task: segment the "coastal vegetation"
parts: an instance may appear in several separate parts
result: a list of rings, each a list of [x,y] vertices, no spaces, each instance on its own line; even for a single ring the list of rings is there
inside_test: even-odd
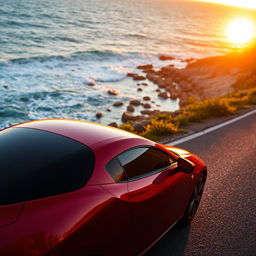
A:
[[[146,128],[141,132],[135,130],[134,125],[137,121],[129,122],[125,123],[119,126],[119,128],[138,134],[146,138],[154,140],[158,140],[164,136],[186,131],[191,123],[200,122],[211,118],[215,118],[237,114],[242,109],[247,109],[256,103],[256,83],[254,83],[254,88],[234,92],[225,96],[213,98],[208,99],[199,101],[192,98],[189,99],[189,104],[179,110],[172,113],[160,113],[150,118],[148,124],[143,126]]]

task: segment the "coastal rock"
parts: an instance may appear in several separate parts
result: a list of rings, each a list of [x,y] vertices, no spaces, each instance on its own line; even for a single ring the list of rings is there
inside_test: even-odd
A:
[[[149,73],[146,75],[146,78],[154,83],[156,83],[158,81],[159,77],[158,75]]]
[[[137,92],[138,91],[140,92],[144,90],[141,88],[137,88]]]
[[[138,65],[137,68],[140,69],[144,70],[147,69],[153,69],[153,65],[151,64],[146,64],[144,65]]]
[[[159,60],[164,61],[170,60],[174,60],[175,58],[171,56],[164,55],[160,55],[162,56],[159,56]]]
[[[132,80],[138,81],[147,79],[145,77],[134,73],[127,73],[128,78],[129,77],[132,77],[134,79]]]
[[[177,110],[171,113],[172,118],[173,117],[175,117],[183,113],[182,112],[181,110]]]
[[[119,92],[117,90],[111,89],[109,91],[108,89],[108,94],[112,95],[116,95],[115,96],[119,94]]]
[[[144,120],[140,122],[143,126],[146,126],[150,124],[151,122],[148,120]]]
[[[161,112],[158,110],[144,110],[140,111],[141,113],[141,114],[145,115],[149,115],[149,116],[158,114]]]
[[[148,101],[152,100],[151,99],[149,96],[145,96],[144,95],[143,100]]]
[[[141,123],[135,123],[131,126],[133,126],[135,132],[139,132],[140,133],[144,132],[146,129]]]
[[[173,91],[170,96],[170,97],[172,100],[176,100],[179,96],[179,95],[177,91]]]
[[[124,103],[120,101],[118,101],[114,103],[113,106],[118,107],[123,105]]]
[[[198,59],[192,58],[188,58],[181,60],[181,62],[190,63],[192,63],[196,61]]]
[[[166,92],[162,92],[157,95],[160,97],[166,99],[168,98],[168,93]]]
[[[145,108],[151,108],[151,105],[148,103],[141,103],[141,105]]]
[[[118,126],[116,122],[112,122],[107,125],[113,127],[117,128]]]
[[[111,112],[111,109],[109,108],[107,108],[107,112]]]
[[[132,114],[127,112],[123,112],[121,119],[123,122],[132,121],[134,121],[138,118]]]
[[[97,112],[95,116],[97,117],[95,118],[99,118],[98,119],[102,117],[103,116],[102,112]]]
[[[132,105],[128,105],[127,107],[127,111],[132,112],[136,111],[135,110],[135,109]]]
[[[95,86],[97,85],[93,82],[89,82],[88,85],[89,86]]]
[[[142,86],[148,86],[148,84],[144,82],[140,84],[144,85]]]
[[[158,80],[157,78],[155,82],[160,88],[164,88],[170,85],[168,80],[164,79],[166,78],[158,77]]]
[[[138,106],[142,103],[138,100],[131,100],[130,103],[130,105],[137,106]]]
[[[188,103],[188,96],[184,91],[180,96],[179,106],[181,107],[181,108],[186,106]]]

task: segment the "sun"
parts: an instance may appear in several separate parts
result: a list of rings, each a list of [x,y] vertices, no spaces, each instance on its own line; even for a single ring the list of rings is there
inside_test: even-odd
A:
[[[253,21],[247,18],[237,18],[233,20],[228,24],[226,34],[227,32],[227,37],[229,42],[237,46],[243,46],[250,43],[253,39],[255,37],[256,31],[255,25]]]
[[[238,7],[252,9],[256,10],[256,1],[254,0],[192,0],[192,1],[209,2],[225,5],[235,6]]]

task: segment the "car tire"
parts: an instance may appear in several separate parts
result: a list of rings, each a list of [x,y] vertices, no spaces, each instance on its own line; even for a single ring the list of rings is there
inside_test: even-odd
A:
[[[189,201],[184,215],[180,221],[182,224],[187,225],[191,223],[191,222],[195,216],[198,209],[203,192],[206,180],[206,172],[202,172],[199,177]]]

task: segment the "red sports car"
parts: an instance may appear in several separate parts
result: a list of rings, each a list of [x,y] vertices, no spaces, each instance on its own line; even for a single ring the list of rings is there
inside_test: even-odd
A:
[[[0,255],[7,256],[38,256],[45,255],[66,256],[105,255],[142,255],[169,229],[179,220],[189,224],[195,214],[202,195],[207,173],[205,163],[196,156],[184,150],[159,144],[121,130],[93,123],[67,120],[43,120],[20,124],[4,130],[0,132],[0,163],[1,167],[0,186]]]

